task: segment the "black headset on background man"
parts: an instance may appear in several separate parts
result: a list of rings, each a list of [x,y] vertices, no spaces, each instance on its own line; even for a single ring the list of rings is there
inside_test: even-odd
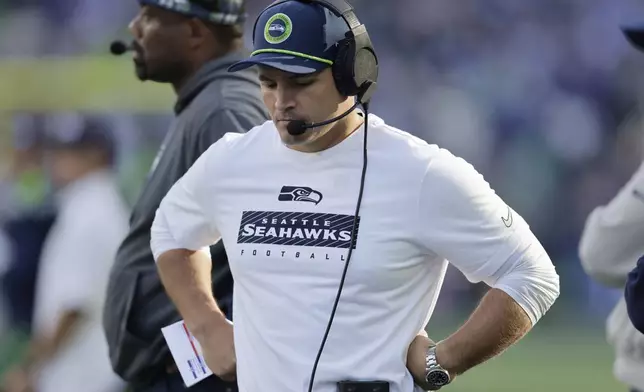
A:
[[[329,334],[341,295],[353,249],[356,242],[360,208],[363,194],[367,164],[368,107],[372,96],[377,86],[378,72],[378,60],[370,38],[365,26],[361,24],[354,12],[354,8],[346,0],[277,0],[263,11],[287,1],[298,1],[306,3],[317,4],[324,7],[345,21],[348,27],[345,37],[337,43],[339,47],[332,66],[332,72],[336,87],[342,96],[356,96],[356,102],[350,109],[338,116],[322,122],[308,124],[300,120],[290,121],[288,128],[289,133],[296,135],[304,133],[307,129],[322,126],[336,121],[346,116],[354,110],[359,103],[365,111],[365,125],[363,147],[363,163],[360,186],[353,223],[350,246],[338,290],[328,324],[315,360],[309,382],[308,392],[312,392],[315,377],[318,364]],[[257,25],[258,17],[253,30],[253,38]]]

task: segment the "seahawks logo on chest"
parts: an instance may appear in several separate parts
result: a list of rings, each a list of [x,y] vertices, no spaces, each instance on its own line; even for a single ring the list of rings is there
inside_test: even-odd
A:
[[[323,196],[320,192],[308,187],[292,186],[283,186],[278,197],[278,201],[287,201],[306,202],[310,202],[316,205],[322,201]]]

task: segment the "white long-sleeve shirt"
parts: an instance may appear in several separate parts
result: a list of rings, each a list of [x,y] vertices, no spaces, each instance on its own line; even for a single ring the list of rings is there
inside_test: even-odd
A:
[[[263,390],[297,392],[307,389],[310,374],[333,304],[348,250],[362,167],[362,128],[336,146],[318,153],[303,153],[284,147],[272,122],[267,122],[243,135],[228,134],[213,145],[171,190],[161,204],[152,228],[151,246],[156,259],[170,249],[202,249],[222,238],[226,248],[235,284],[233,307],[238,384],[242,392]],[[433,311],[449,261],[473,282],[483,281],[510,294],[536,323],[558,297],[559,281],[553,265],[524,220],[501,200],[471,165],[444,150],[385,124],[379,117],[369,115],[369,158],[357,237],[340,303],[318,368],[314,391],[322,392],[336,391],[336,381],[374,379],[390,381],[392,392],[419,391],[406,367],[406,352],[411,341],[427,323]]]
[[[58,195],[59,209],[56,221],[48,235],[44,245],[38,275],[34,315],[35,336],[50,336],[54,333],[63,314],[70,311],[81,311],[83,316],[67,341],[50,361],[46,362],[37,377],[37,388],[38,392],[83,391],[110,392],[125,385],[112,370],[109,360],[108,349],[101,323],[102,310],[110,268],[119,245],[127,232],[129,213],[128,208],[121,197],[116,180],[109,172],[99,171],[88,175],[66,186]]]
[[[628,274],[635,266],[638,259],[644,255],[644,162],[629,181],[607,205],[597,207],[588,217],[580,241],[579,250],[581,262],[585,271],[597,281],[608,286],[623,288]],[[607,321],[607,333],[609,342],[614,346],[616,358],[613,371],[617,379],[635,388],[644,389],[644,335],[635,329],[628,316],[624,299],[622,297]]]

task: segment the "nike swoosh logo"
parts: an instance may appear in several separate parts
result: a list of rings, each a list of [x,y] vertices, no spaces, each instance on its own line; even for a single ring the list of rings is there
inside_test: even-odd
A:
[[[507,228],[511,227],[513,223],[513,219],[512,212],[509,206],[508,207],[508,218],[502,217],[501,218],[504,224]]]

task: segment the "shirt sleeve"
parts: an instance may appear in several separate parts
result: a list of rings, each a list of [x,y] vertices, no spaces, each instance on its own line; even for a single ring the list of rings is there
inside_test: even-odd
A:
[[[496,288],[505,292],[521,306],[530,319],[533,325],[548,311],[559,295],[560,291],[559,277],[544,248],[538,242],[534,242],[522,252],[517,252],[510,257],[493,276],[490,282]]]
[[[579,253],[582,266],[588,274],[598,281],[609,286],[622,287],[628,274],[634,267],[639,257],[644,254],[644,241],[641,241],[641,234],[644,230],[644,162],[629,181],[607,205],[596,207],[588,217],[579,244]]]
[[[208,149],[172,187],[161,202],[152,225],[150,246],[155,260],[158,261],[159,256],[165,252],[175,249],[186,249],[196,251],[202,251],[210,256],[209,247],[220,239],[220,234],[214,222],[209,203],[214,199],[213,194],[216,190],[218,168],[226,150],[226,138],[222,138]]]
[[[532,232],[525,220],[502,200],[472,165],[441,148],[430,162],[424,177],[420,193],[417,230],[421,244],[430,252],[447,260],[462,272],[468,280],[474,283],[482,281],[506,292],[524,309],[534,323],[552,304],[559,294],[559,280],[551,261],[542,246]]]

